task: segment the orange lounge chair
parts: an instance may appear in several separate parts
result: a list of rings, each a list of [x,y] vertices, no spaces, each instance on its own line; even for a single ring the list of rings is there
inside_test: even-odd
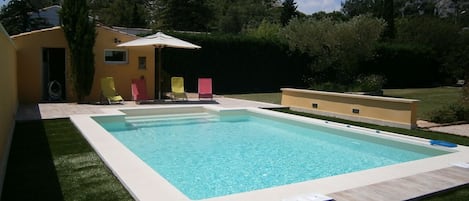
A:
[[[132,93],[132,99],[138,103],[141,101],[148,100],[150,100],[149,95],[148,97],[146,83],[144,78],[139,78],[141,79],[132,79],[131,89]]]
[[[210,78],[199,78],[198,81],[198,93],[199,99],[204,98],[208,98],[213,99],[212,88],[212,79]]]

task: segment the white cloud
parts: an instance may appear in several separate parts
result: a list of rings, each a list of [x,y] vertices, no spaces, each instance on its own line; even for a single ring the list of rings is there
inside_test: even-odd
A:
[[[339,11],[341,8],[341,4],[342,0],[296,0],[295,3],[296,1],[298,7],[297,9],[302,12],[306,14],[310,14],[321,11],[330,12],[335,11]]]

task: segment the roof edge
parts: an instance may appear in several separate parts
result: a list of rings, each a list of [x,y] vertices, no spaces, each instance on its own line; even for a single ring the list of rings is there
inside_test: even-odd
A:
[[[52,27],[43,29],[35,30],[28,32],[21,33],[16,35],[11,36],[11,38],[16,38],[32,34],[37,33],[49,31],[60,29],[61,29],[61,26],[56,26]]]
[[[59,29],[63,29],[62,28],[61,26],[55,26],[53,27],[36,30],[30,31],[31,32],[26,32],[11,36],[10,38],[16,38],[32,34],[37,33],[38,33],[55,30]],[[121,34],[130,36],[134,37],[138,37],[138,36],[117,30],[107,26],[101,24],[97,24],[96,27],[98,27],[111,31]]]
[[[106,26],[102,24],[98,24],[100,23],[96,24],[97,27],[100,27],[104,29],[118,33],[125,35],[131,36],[134,37],[139,37],[136,35],[132,34],[121,31],[108,26]]]

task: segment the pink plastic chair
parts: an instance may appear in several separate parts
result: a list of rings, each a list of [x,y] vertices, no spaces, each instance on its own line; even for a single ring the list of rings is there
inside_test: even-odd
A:
[[[141,79],[132,79],[131,89],[132,89],[132,99],[138,102],[144,100],[148,100],[150,99],[147,94],[147,92],[146,83],[144,78],[139,78]]]
[[[199,99],[204,98],[208,98],[213,99],[212,88],[212,79],[210,78],[199,78],[198,81],[198,91]]]

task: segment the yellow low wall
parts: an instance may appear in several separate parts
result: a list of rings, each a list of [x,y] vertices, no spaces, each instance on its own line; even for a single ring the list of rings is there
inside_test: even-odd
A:
[[[0,23],[0,92],[1,96],[0,101],[0,196],[1,198],[1,193],[9,152],[13,132],[15,123],[15,117],[18,105],[16,67],[16,48],[11,38]]]
[[[395,98],[361,95],[308,90],[283,88],[281,104],[289,107],[294,110],[313,113],[321,115],[329,116],[356,121],[388,126],[398,127],[411,129],[416,127],[416,113],[418,100]]]

